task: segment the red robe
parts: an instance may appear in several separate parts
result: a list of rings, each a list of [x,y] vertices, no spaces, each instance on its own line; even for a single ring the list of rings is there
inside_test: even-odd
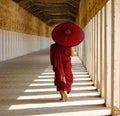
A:
[[[71,57],[71,47],[64,47],[55,43],[56,44],[52,44],[50,48],[50,57],[51,65],[53,66],[53,70],[55,73],[55,78],[54,82],[57,88],[57,91],[63,90],[68,92],[68,94],[71,90],[71,86],[73,82],[73,77],[72,70],[71,59],[70,55]]]

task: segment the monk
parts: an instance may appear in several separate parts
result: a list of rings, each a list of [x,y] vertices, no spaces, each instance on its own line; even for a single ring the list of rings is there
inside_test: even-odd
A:
[[[54,83],[56,87],[57,91],[59,91],[59,92],[61,96],[61,100],[64,101],[68,101],[68,97],[67,95],[70,91],[71,93],[71,86],[73,82],[72,66],[71,63],[71,56],[73,55],[72,48],[70,47],[65,47],[60,45],[56,43],[55,43],[51,45],[50,50],[50,58],[51,64],[53,67],[53,71],[55,72]]]

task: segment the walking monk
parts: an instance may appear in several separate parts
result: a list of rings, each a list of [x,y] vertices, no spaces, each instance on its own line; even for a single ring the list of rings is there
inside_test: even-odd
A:
[[[62,23],[64,24],[60,24],[55,27],[52,32],[52,39],[56,42],[50,46],[50,57],[51,65],[53,66],[53,70],[55,73],[54,83],[61,96],[61,100],[66,101],[68,101],[68,97],[67,95],[70,91],[71,93],[71,88],[73,81],[72,67],[71,62],[71,57],[73,53],[72,50],[72,46],[78,45],[83,39],[83,33],[82,29],[78,26],[72,23]]]
[[[59,91],[61,96],[61,100],[66,101],[68,100],[68,96],[67,95],[71,90],[71,86],[73,82],[73,77],[72,70],[71,59],[72,51],[71,49],[73,48],[69,47],[62,46],[56,43],[55,43],[51,45],[50,51],[50,55],[51,65],[53,66],[53,70],[55,73],[55,80],[54,82],[56,86],[57,90],[58,91]]]

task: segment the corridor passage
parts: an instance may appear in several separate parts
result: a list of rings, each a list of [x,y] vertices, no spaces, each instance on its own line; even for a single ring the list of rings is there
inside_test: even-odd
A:
[[[72,87],[72,91],[69,95],[69,101],[67,102],[63,102],[59,100],[60,98],[58,91],[57,93],[55,87],[53,83],[54,79],[54,74],[50,65],[49,56],[49,49],[45,49],[38,52],[36,52],[20,57],[0,63],[0,116],[96,116],[103,115],[105,116],[110,115],[110,109],[104,106],[104,99],[102,99],[94,86],[92,81],[86,69],[81,63],[78,57],[73,55],[72,60],[74,78],[74,82]]]

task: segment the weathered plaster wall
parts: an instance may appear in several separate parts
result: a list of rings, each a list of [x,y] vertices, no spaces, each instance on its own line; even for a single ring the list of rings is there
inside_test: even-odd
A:
[[[13,31],[23,33],[36,35],[41,36],[49,36],[49,32],[48,32],[50,27],[48,26],[43,22],[37,18],[33,16],[33,15],[26,11],[21,7],[17,4],[11,0],[0,0],[0,29],[5,30]]]
[[[32,52],[41,50],[49,47],[51,43],[51,28],[43,22],[26,11],[21,7],[17,4],[11,0],[0,0],[0,62],[20,56],[25,55]]]
[[[108,0],[81,0],[79,8],[78,19],[77,20],[79,24],[79,26],[80,24],[82,28],[83,27],[84,28],[93,17],[97,14],[99,10],[101,10],[104,5],[105,5]]]

